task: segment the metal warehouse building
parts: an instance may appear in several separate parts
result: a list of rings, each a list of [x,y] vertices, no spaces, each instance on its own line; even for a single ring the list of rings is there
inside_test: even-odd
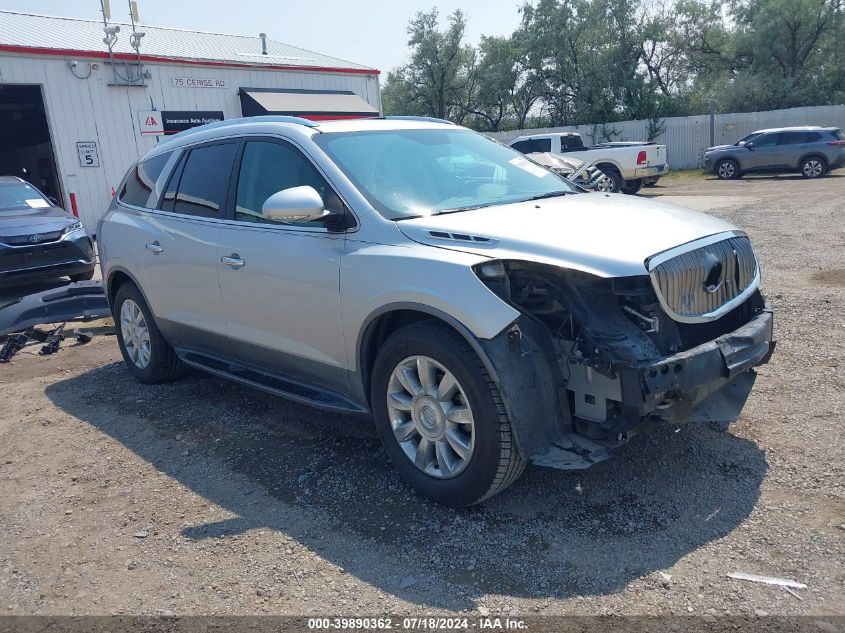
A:
[[[29,180],[67,209],[75,209],[91,233],[128,167],[162,137],[205,122],[261,114],[294,114],[314,119],[377,116],[381,108],[377,70],[270,40],[263,36],[247,37],[111,22],[62,18],[0,11],[0,175],[17,175]]]

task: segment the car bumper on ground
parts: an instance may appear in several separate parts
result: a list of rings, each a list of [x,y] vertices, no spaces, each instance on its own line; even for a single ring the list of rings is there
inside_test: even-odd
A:
[[[0,280],[6,285],[24,283],[43,278],[67,276],[80,274],[93,270],[96,264],[94,248],[90,238],[82,231],[75,231],[56,241],[28,246],[11,246],[0,243]]]

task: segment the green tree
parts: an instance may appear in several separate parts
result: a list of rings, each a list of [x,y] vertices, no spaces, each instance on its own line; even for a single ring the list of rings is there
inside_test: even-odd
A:
[[[389,72],[385,87],[384,110],[386,114],[418,114],[462,121],[467,114],[475,80],[474,65],[475,51],[463,42],[466,23],[464,14],[458,9],[448,17],[446,30],[439,29],[437,8],[426,12],[418,12],[411,20],[407,29],[411,54],[409,64]]]

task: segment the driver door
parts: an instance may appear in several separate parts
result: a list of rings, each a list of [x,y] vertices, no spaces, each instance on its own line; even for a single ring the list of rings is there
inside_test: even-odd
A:
[[[774,168],[781,162],[780,157],[781,147],[779,147],[779,141],[780,133],[775,132],[773,133],[763,134],[752,141],[753,147],[747,149],[742,161],[742,170],[764,170]]]
[[[347,362],[341,324],[339,281],[340,258],[344,247],[345,233],[330,232],[321,221],[285,224],[267,219],[260,214],[264,201],[278,191],[303,185],[312,186],[320,193],[326,207],[341,211],[342,203],[323,177],[298,148],[280,139],[257,138],[244,141],[236,167],[236,182],[232,183],[233,214],[221,226],[218,241],[219,277],[231,354],[239,362],[342,391],[348,391]]]

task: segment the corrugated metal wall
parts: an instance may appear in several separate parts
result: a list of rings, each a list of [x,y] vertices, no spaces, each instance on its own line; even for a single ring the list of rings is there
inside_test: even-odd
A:
[[[0,84],[41,84],[52,138],[65,205],[70,210],[69,192],[75,192],[81,216],[89,232],[94,232],[97,221],[110,203],[112,186],[116,188],[129,166],[156,143],[156,136],[141,136],[138,110],[202,110],[223,111],[226,119],[241,117],[240,101],[237,93],[239,87],[350,90],[379,110],[381,110],[378,75],[245,69],[144,63],[144,67],[153,74],[146,87],[108,86],[112,79],[112,68],[100,60],[88,79],[75,78],[68,66],[69,58],[0,55]],[[172,87],[171,77],[186,77],[226,80],[226,89]],[[80,167],[76,144],[81,141],[96,141],[98,146],[100,167]],[[89,61],[80,58],[76,73],[85,76]]]
[[[715,145],[732,143],[749,133],[759,129],[803,125],[837,126],[845,129],[845,105],[785,109],[763,112],[720,114],[715,115]],[[708,115],[687,117],[662,118],[661,125],[665,130],[653,140],[666,146],[670,166],[675,169],[693,168],[702,165],[704,149],[710,146],[710,124]],[[585,125],[574,127],[547,128],[493,133],[488,135],[506,143],[522,134],[537,134],[566,131],[578,131],[587,144],[602,142],[606,140],[621,141],[635,141],[648,139],[648,120],[635,120],[601,125]],[[602,135],[604,131],[613,133],[612,138],[608,139]]]

